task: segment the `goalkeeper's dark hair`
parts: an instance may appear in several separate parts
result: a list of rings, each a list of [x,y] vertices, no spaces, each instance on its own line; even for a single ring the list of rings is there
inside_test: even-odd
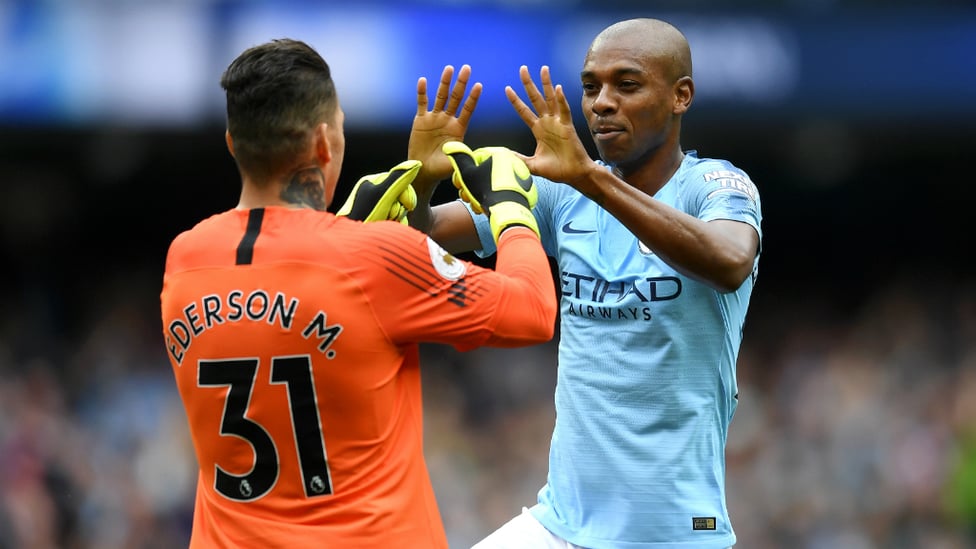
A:
[[[323,122],[332,123],[337,110],[338,100],[329,65],[313,48],[301,41],[290,39],[277,39],[245,50],[224,71],[220,83],[226,94],[227,127],[233,139],[235,158],[240,168],[260,178],[287,168],[301,151],[305,150],[313,129]]]

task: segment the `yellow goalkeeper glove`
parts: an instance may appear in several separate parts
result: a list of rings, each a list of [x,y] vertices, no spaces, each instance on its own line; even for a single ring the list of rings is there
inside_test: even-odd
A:
[[[421,161],[407,160],[399,164],[389,171],[365,176],[356,183],[342,207],[338,210],[337,215],[366,222],[393,220],[407,225],[407,214],[417,206],[417,195],[411,184],[416,177],[422,165]]]
[[[463,143],[451,140],[443,145],[442,150],[449,158],[454,169],[452,182],[459,192],[460,198],[469,204],[476,213],[487,213],[496,244],[503,229],[515,225],[520,225],[530,228],[539,236],[538,225],[531,211],[537,200],[537,190],[526,164],[510,150],[503,147],[483,147],[473,151]]]

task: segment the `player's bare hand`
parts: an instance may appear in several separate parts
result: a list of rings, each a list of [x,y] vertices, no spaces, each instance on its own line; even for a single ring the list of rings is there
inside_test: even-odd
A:
[[[506,95],[518,115],[531,130],[536,142],[536,148],[532,157],[520,155],[533,174],[539,175],[555,181],[571,183],[581,177],[585,172],[584,168],[592,162],[574,127],[571,110],[561,85],[553,84],[548,66],[541,66],[540,73],[541,91],[533,80],[527,67],[523,65],[520,69],[520,76],[529,104],[522,100],[510,85],[505,88]]]
[[[450,141],[462,141],[482,91],[481,82],[474,83],[465,99],[471,72],[470,65],[462,65],[453,86],[454,67],[448,64],[443,70],[434,98],[433,106],[429,105],[426,78],[422,77],[418,80],[417,91],[417,111],[413,123],[408,145],[408,159],[423,161],[423,168],[414,184],[419,194],[424,195],[431,191],[430,187],[451,175],[452,167],[448,158],[442,151],[443,144]]]

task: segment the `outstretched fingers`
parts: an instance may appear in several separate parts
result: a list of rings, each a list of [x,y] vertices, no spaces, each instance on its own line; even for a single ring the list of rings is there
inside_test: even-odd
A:
[[[540,70],[541,91],[533,80],[527,67],[524,65],[520,67],[520,78],[526,93],[529,103],[524,102],[510,86],[506,87],[505,92],[507,97],[517,113],[523,121],[530,126],[541,117],[548,116],[556,116],[561,122],[572,121],[572,116],[561,85],[554,85],[549,67],[544,65]]]
[[[556,112],[556,95],[552,81],[550,70],[548,66],[543,65],[540,70],[540,77],[543,87],[543,97],[546,107],[546,112],[552,114]]]
[[[435,95],[435,99],[433,107],[433,111],[444,111],[449,99],[452,96],[450,92],[454,69],[452,65],[446,65],[443,70],[439,84]]]
[[[427,81],[425,77],[419,77],[417,84],[417,115],[421,115],[427,112],[428,105],[427,86]]]
[[[546,100],[533,80],[527,66],[523,65],[520,68],[520,78],[526,93],[528,99],[535,111],[541,115],[546,113]]]
[[[558,117],[561,122],[565,124],[572,124],[572,114],[570,106],[562,85],[556,85],[554,91],[554,99],[558,113]]]
[[[466,99],[465,94],[468,88],[471,72],[470,65],[464,64],[458,72],[457,79],[452,88],[452,82],[454,74],[454,66],[446,65],[442,72],[435,95],[433,107],[429,112],[443,112],[452,116],[457,115],[459,122],[466,126],[472,116],[483,89],[482,83],[478,82],[473,85]],[[428,112],[429,103],[426,77],[420,77],[417,83],[417,116],[422,115]]]
[[[483,86],[479,81],[473,85],[467,98],[464,103],[458,116],[458,121],[463,127],[467,127],[476,107],[478,101],[482,92]]]
[[[538,118],[535,113],[518,95],[511,86],[506,86],[505,91],[506,96],[512,105],[518,115],[525,124],[531,128]]]
[[[458,72],[456,81],[450,92],[449,99],[444,111],[453,116],[461,105],[471,73],[471,67],[466,64],[461,66]]]

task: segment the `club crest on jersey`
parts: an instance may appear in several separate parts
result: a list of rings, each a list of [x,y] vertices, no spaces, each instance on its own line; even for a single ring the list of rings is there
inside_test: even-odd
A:
[[[641,254],[645,256],[651,256],[655,253],[645,244],[642,241],[638,240],[638,249]]]
[[[432,263],[438,273],[447,280],[457,280],[466,274],[466,268],[465,263],[452,255],[431,239],[428,236],[427,243]]]

